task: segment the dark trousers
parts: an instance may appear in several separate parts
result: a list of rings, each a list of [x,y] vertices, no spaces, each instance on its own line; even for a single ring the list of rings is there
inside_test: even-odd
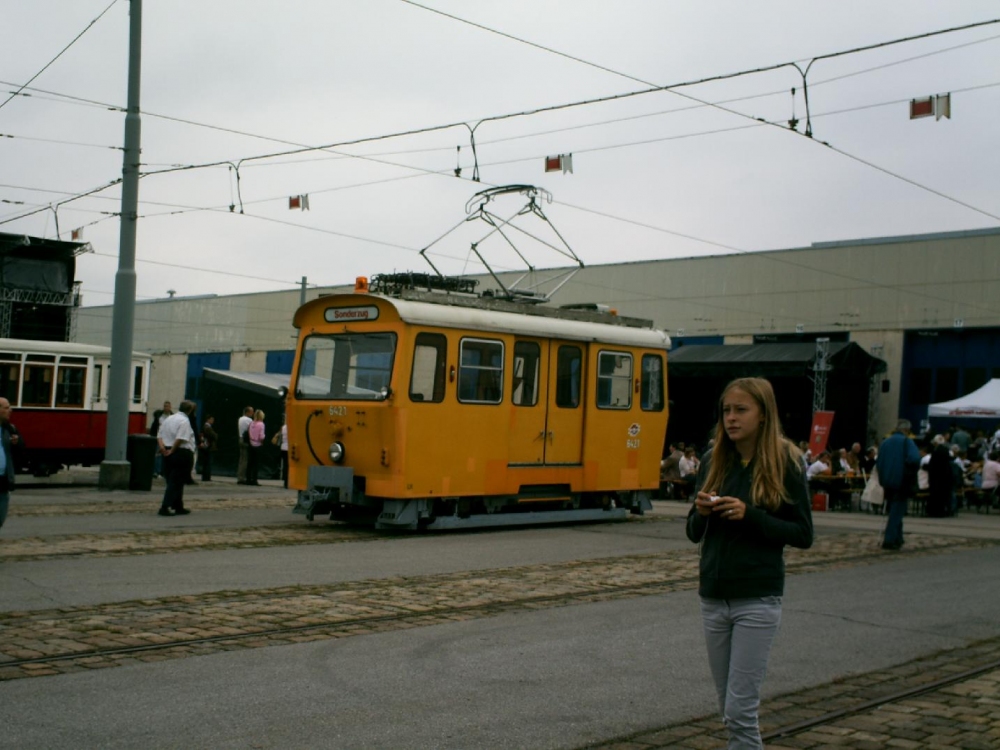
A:
[[[169,509],[176,511],[183,509],[183,494],[186,478],[190,477],[194,461],[194,454],[191,450],[176,449],[168,456],[164,456],[164,472],[166,480],[166,486],[160,510]]]
[[[248,455],[246,475],[246,482],[249,484],[258,484],[259,461],[261,448],[250,445],[248,451]]]
[[[903,544],[903,519],[906,514],[908,502],[908,493],[904,490],[884,488],[884,493],[886,508],[889,517],[886,526],[884,538],[884,544],[891,546],[898,546]]]
[[[289,466],[288,451],[283,450],[281,453],[281,476],[284,488],[288,489],[288,478]]]
[[[199,449],[198,453],[199,461],[201,465],[201,477],[203,481],[211,481],[211,451],[206,448],[203,449]]]

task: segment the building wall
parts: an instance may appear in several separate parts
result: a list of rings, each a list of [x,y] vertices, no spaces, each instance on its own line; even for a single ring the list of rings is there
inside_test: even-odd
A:
[[[183,398],[186,382],[187,354],[183,353],[176,354],[159,354],[153,356],[150,383],[150,390],[149,407],[151,411],[162,407],[163,401],[170,401],[175,409]],[[153,418],[150,413],[149,422]]]
[[[843,333],[887,362],[888,391],[877,395],[879,435],[889,431],[897,417],[904,378],[905,331],[1000,326],[1000,228],[940,234],[815,244],[807,248],[583,267],[553,295],[552,304],[599,302],[615,308],[620,314],[649,319],[675,337],[723,337],[726,343],[752,343],[754,335],[802,333],[807,341],[819,334]],[[163,397],[178,401],[184,393],[185,353],[232,352],[232,370],[265,372],[268,353],[293,348],[296,332],[290,321],[301,300],[299,290],[266,293],[158,300],[136,304],[134,348],[155,355],[151,404]],[[81,308],[77,323],[77,341],[110,345],[111,306]],[[548,292],[564,279],[568,268],[531,272],[520,285]],[[307,298],[353,290],[354,284],[308,290]],[[498,287],[494,279],[480,275],[480,290]],[[497,274],[509,286],[521,273]]]

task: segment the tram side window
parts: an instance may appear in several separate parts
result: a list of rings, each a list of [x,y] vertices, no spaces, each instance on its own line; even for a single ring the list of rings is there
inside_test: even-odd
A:
[[[84,389],[86,377],[86,367],[65,367],[61,363],[57,372],[56,385],[56,406],[67,408],[82,408],[84,404]]]
[[[447,340],[444,335],[432,333],[419,333],[415,340],[409,395],[411,401],[439,403],[443,401],[445,392],[447,349]]]
[[[101,391],[103,380],[103,376],[104,366],[101,364],[95,364],[94,369],[94,381],[92,401],[101,401]]]
[[[45,355],[28,355],[24,368],[22,399],[22,406],[44,406],[48,407],[52,405],[55,356]]]
[[[503,375],[504,347],[502,342],[498,341],[475,339],[463,339],[460,344],[460,363],[458,383],[458,398],[460,402],[475,403],[501,403],[503,388]]]
[[[641,383],[641,408],[645,411],[662,411],[664,407],[663,368],[663,360],[660,355],[644,354],[642,360]]]
[[[12,406],[17,404],[20,390],[20,379],[21,371],[20,354],[0,352],[0,396],[6,398]]]
[[[598,408],[619,409],[629,409],[631,405],[632,383],[632,355],[627,353],[601,351],[598,357],[597,402]]]
[[[514,354],[512,378],[512,403],[521,406],[533,406],[538,402],[539,381],[540,346],[534,342],[516,342],[514,348]]]
[[[564,408],[575,408],[579,406],[580,402],[582,375],[582,353],[580,348],[575,346],[560,346],[557,355],[556,406]]]
[[[132,404],[142,404],[143,378],[144,368],[141,366],[135,366],[134,368]]]

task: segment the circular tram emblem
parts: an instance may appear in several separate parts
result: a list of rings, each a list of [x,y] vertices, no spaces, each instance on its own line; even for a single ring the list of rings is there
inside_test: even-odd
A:
[[[640,432],[641,428],[638,423],[632,423],[628,429],[628,433],[630,437],[636,437]]]

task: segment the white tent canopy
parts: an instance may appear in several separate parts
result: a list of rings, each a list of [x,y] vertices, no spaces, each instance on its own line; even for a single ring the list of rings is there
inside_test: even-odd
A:
[[[994,378],[976,391],[954,400],[932,404],[928,405],[928,417],[979,418],[1000,418],[1000,378]]]

